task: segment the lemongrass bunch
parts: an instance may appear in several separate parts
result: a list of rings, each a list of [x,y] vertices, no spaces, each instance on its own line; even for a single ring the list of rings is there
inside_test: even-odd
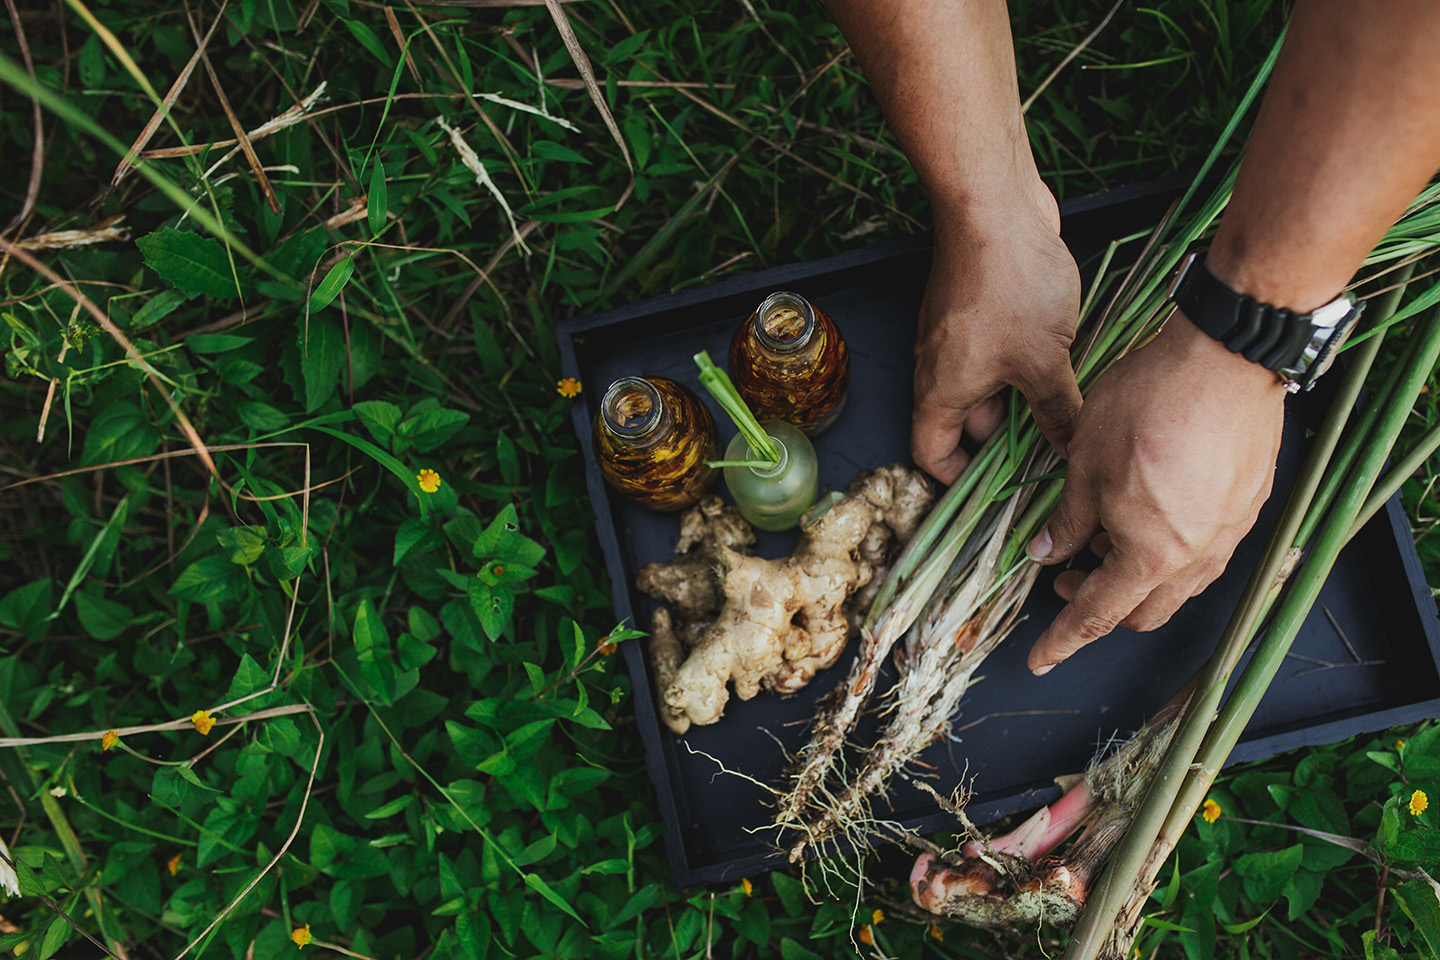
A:
[[[1395,316],[1414,315],[1416,303],[1431,306],[1408,333],[1401,359],[1362,415],[1354,416],[1344,446],[1338,445],[1361,385],[1377,353],[1381,336],[1370,337],[1355,354],[1345,381],[1293,491],[1267,551],[1204,674],[1194,704],[1188,709],[1151,789],[1096,889],[1101,892],[1080,916],[1066,959],[1125,958],[1138,930],[1142,912],[1158,873],[1241,735],[1315,601],[1343,545],[1379,510],[1423,457],[1440,445],[1440,428],[1432,429],[1407,458],[1380,480],[1381,469],[1440,355],[1440,284],[1435,283],[1373,330],[1393,326]],[[1220,697],[1241,655],[1258,635],[1259,643],[1229,698],[1220,706]]]

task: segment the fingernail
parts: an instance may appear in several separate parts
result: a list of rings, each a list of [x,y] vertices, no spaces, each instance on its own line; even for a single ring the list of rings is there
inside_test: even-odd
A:
[[[1033,561],[1039,562],[1048,559],[1053,547],[1052,539],[1047,528],[1043,530],[1030,541],[1027,547],[1027,556]]]
[[[1033,670],[1032,672],[1034,676],[1039,677],[1043,676],[1052,670],[1055,665],[1054,663],[1044,665]]]

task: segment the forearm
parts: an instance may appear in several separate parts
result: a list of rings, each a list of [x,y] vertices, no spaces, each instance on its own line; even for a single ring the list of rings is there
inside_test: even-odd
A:
[[[1004,220],[1015,202],[1030,202],[1037,178],[1021,115],[1008,14],[1003,0],[829,0],[830,8],[857,57],[889,123],[935,207],[937,231],[965,224]]]
[[[1246,152],[1233,195],[1207,259],[1211,270],[1239,292],[1297,310],[1310,310],[1334,298],[1440,164],[1440,6],[1433,0],[1300,0]]]

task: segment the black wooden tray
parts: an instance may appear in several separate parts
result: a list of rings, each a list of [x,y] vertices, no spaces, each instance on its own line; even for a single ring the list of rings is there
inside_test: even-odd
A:
[[[585,384],[573,413],[618,616],[644,629],[655,604],[632,588],[634,570],[648,561],[669,559],[678,530],[677,515],[649,513],[606,487],[591,454],[591,422],[606,385],[626,374],[670,376],[701,392],[691,356],[702,348],[723,359],[733,331],[769,291],[788,288],[809,297],[834,318],[852,347],[852,387],[839,422],[817,440],[822,489],[843,489],[857,471],[908,458],[914,327],[930,261],[928,239],[907,237],[806,264],[784,266],[558,324],[563,372]],[[1263,546],[1304,455],[1305,431],[1323,413],[1326,397],[1320,391],[1290,400],[1274,494],[1223,576],[1159,630],[1144,635],[1121,630],[1083,650],[1042,679],[1025,669],[1027,648],[1062,605],[1050,587],[1055,571],[1042,576],[1025,608],[1027,619],[982,667],[983,677],[962,702],[951,741],[934,746],[921,757],[936,773],[931,785],[946,794],[968,769],[975,793],[967,813],[979,824],[1056,799],[1053,776],[1080,771],[1104,741],[1134,729],[1190,675],[1212,650]],[[1440,715],[1440,624],[1399,504],[1393,500],[1342,554],[1309,619],[1229,762],[1250,760]],[[782,864],[761,827],[770,821],[769,795],[754,784],[721,772],[716,761],[767,784],[782,784],[785,756],[803,744],[818,699],[846,675],[855,645],[802,692],[786,700],[766,693],[746,703],[732,698],[721,722],[676,737],[657,720],[644,640],[623,648],[634,685],[634,703],[677,886],[739,881]],[[1085,273],[1110,241],[1155,224],[1177,192],[1173,182],[1130,186],[1062,207],[1065,238]],[[955,828],[954,821],[913,785],[899,780],[875,813],[924,833]],[[759,554],[778,557],[793,549],[794,534],[760,534]],[[712,403],[723,442],[735,431]]]

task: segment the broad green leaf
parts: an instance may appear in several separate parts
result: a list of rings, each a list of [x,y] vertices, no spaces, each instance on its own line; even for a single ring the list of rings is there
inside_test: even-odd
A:
[[[781,941],[781,954],[782,960],[825,960],[822,956],[803,946],[793,939],[786,938]]]
[[[1236,872],[1245,878],[1244,888],[1247,896],[1256,904],[1267,904],[1279,897],[1300,864],[1303,857],[1304,848],[1299,843],[1277,851],[1249,854],[1237,858],[1234,865]]]
[[[517,866],[529,866],[542,860],[554,851],[558,843],[557,838],[553,833],[528,845],[514,860]]]
[[[1394,753],[1381,751],[1370,751],[1365,754],[1369,759],[1387,768],[1396,773],[1400,773],[1400,764],[1399,759]]]
[[[51,921],[38,954],[38,960],[46,960],[53,955],[64,945],[70,934],[72,928],[64,918],[57,915]]]
[[[650,29],[645,29],[623,39],[616,44],[605,56],[603,62],[607,66],[619,63],[632,56],[644,46],[650,36]]]
[[[419,412],[401,423],[398,431],[401,436],[408,438],[416,451],[426,453],[433,451],[452,438],[470,419],[469,413],[439,408],[431,408]]]
[[[311,294],[309,300],[309,310],[313,314],[327,307],[340,293],[353,275],[355,267],[354,254],[349,254],[332,266],[324,278]]]
[[[496,449],[498,465],[502,481],[507,485],[514,486],[520,482],[520,474],[517,451],[515,445],[503,431],[497,434]]]
[[[87,433],[81,460],[81,465],[94,465],[143,457],[153,453],[160,440],[160,434],[151,424],[148,416],[132,403],[120,402],[104,406],[92,422]]]
[[[476,578],[469,582],[469,596],[473,608],[487,637],[493,641],[498,640],[508,628],[514,607],[514,589],[507,586],[492,587]]]
[[[1415,827],[1399,834],[1394,841],[1385,845],[1384,852],[1393,858],[1410,861],[1440,862],[1440,831],[1419,827]]]
[[[272,678],[249,653],[243,655],[241,663],[225,695],[226,702],[233,701],[270,686]]]
[[[402,416],[400,408],[394,404],[385,401],[374,400],[357,403],[352,408],[361,422],[376,442],[387,447],[391,445]]]
[[[188,299],[188,295],[183,291],[176,289],[163,289],[150,298],[131,318],[129,328],[131,332],[137,332],[145,329],[165,318]]]
[[[181,290],[192,294],[205,294],[222,299],[235,298],[237,291],[231,265],[224,248],[217,240],[197,233],[169,228],[163,228],[136,240],[148,267]]]
[[[388,194],[383,163],[377,155],[373,163],[367,200],[368,225],[372,236],[378,236],[385,225],[388,200]]]
[[[259,433],[264,434],[280,430],[289,425],[290,417],[279,409],[269,404],[257,401],[242,401],[236,405],[236,412],[242,422]]]
[[[352,634],[362,677],[366,680],[385,704],[393,703],[395,698],[395,669],[392,661],[391,640],[379,616],[369,598],[364,598],[356,610]]]
[[[343,21],[352,34],[359,43],[388,69],[393,62],[389,52],[374,31],[362,21],[346,16]]]
[[[1395,893],[1403,911],[1410,919],[1416,931],[1420,933],[1428,947],[1431,956],[1440,956],[1440,901],[1435,890],[1422,880],[1410,880],[1396,889]]]
[[[191,351],[203,354],[217,354],[242,347],[252,342],[252,338],[225,334],[198,334],[186,339],[185,344]]]
[[[92,595],[82,590],[74,595],[76,612],[87,633],[94,639],[104,641],[112,639],[121,634],[132,621],[134,617],[133,613],[124,605],[97,595]]]
[[[412,804],[416,798],[417,794],[407,793],[363,815],[368,819],[383,819],[402,811]]]
[[[407,557],[420,556],[444,544],[444,537],[424,521],[414,518],[406,518],[396,532],[393,559],[393,564],[397,566]]]
[[[222,548],[228,551],[229,558],[233,563],[243,566],[250,566],[263,555],[268,537],[264,526],[248,525],[229,529],[220,533],[217,538]]]
[[[586,164],[591,163],[585,156],[570,148],[556,142],[544,140],[540,140],[530,143],[532,152],[537,156],[545,159]]]
[[[38,641],[47,633],[47,619],[51,612],[53,584],[48,578],[16,588],[0,599],[0,626],[22,632],[29,640]]]
[[[1376,930],[1368,929],[1362,933],[1361,938],[1366,960],[1401,960],[1401,954],[1393,948],[1376,940]]]
[[[344,335],[339,323],[329,317],[311,317],[307,336],[303,325],[298,334],[301,356],[301,368],[304,384],[306,412],[314,412],[328,400],[338,386],[340,373],[346,362]]]
[[[237,598],[239,583],[239,570],[226,555],[211,554],[189,565],[174,582],[169,591],[170,595],[198,603],[220,603]]]

